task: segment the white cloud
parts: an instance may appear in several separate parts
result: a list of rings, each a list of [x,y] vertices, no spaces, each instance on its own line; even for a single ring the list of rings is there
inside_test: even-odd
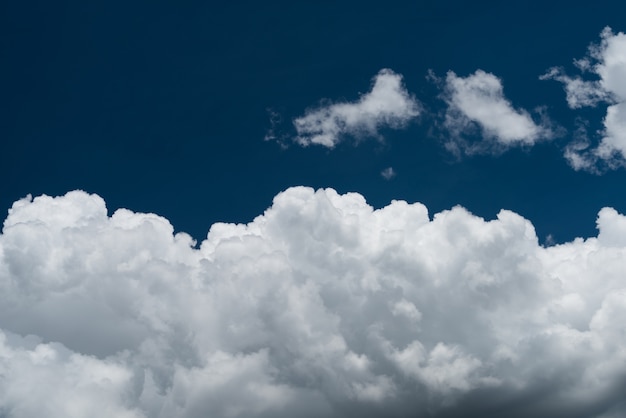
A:
[[[526,110],[514,108],[510,101],[504,95],[501,79],[492,74],[478,69],[474,74],[464,77],[459,77],[453,71],[448,72],[445,80],[444,97],[448,105],[444,124],[452,137],[448,144],[449,148],[461,148],[468,153],[491,151],[494,147],[499,148],[520,145],[532,145],[542,139],[549,139],[554,135],[547,123],[537,124]],[[487,142],[470,143],[461,139],[464,134],[468,133],[478,128]]]
[[[384,179],[389,180],[390,180],[396,176],[396,173],[393,167],[388,167],[381,171],[381,175]]]
[[[362,137],[380,137],[379,129],[385,127],[402,128],[411,120],[418,116],[420,112],[420,104],[407,91],[402,82],[402,76],[388,69],[383,69],[374,78],[371,91],[363,95],[357,102],[337,103],[311,110],[293,122],[297,132],[296,142],[303,146],[316,144],[331,148],[341,142],[345,136]]]
[[[574,109],[586,106],[595,106],[599,103],[604,102],[608,104],[606,116],[603,121],[604,127],[601,133],[602,137],[599,143],[596,147],[587,146],[581,147],[576,140],[574,145],[566,147],[565,156],[575,170],[583,169],[591,171],[598,171],[599,162],[609,168],[622,167],[626,165],[626,34],[620,32],[616,34],[607,26],[601,34],[601,40],[599,44],[590,46],[588,56],[576,62],[581,70],[593,73],[599,79],[593,80],[584,80],[580,77],[571,77],[565,74],[562,69],[556,68],[550,69],[541,79],[554,79],[564,84],[569,107]]]
[[[42,343],[34,337],[24,338],[0,331],[0,411],[3,416],[20,418],[33,417],[66,417],[70,418],[95,417],[107,418],[111,417],[134,418],[146,417],[145,413],[126,401],[132,396],[136,377],[128,367],[113,359],[99,359],[92,356],[75,353],[57,343]]]
[[[215,224],[198,249],[188,235],[175,233],[166,218],[119,209],[109,218],[102,198],[75,191],[61,197],[25,198],[15,203],[5,221],[0,246],[0,415],[20,418],[92,416],[148,417],[219,417],[460,416],[622,416],[626,353],[626,283],[623,275],[626,252],[626,217],[607,207],[598,214],[599,236],[547,247],[540,246],[531,223],[514,213],[502,210],[494,221],[486,221],[459,207],[429,217],[425,206],[398,201],[374,211],[361,195],[297,187],[279,194],[266,212],[247,225]]]
[[[571,77],[564,73],[563,68],[553,67],[545,74],[539,77],[542,80],[555,80],[564,84],[568,106],[573,109],[576,109],[588,106],[594,106],[603,101],[610,100],[610,95],[604,90],[603,90],[599,81],[595,80],[590,81],[584,80],[580,77]]]

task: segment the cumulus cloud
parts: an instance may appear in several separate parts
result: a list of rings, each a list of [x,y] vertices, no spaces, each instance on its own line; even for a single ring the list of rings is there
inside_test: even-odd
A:
[[[510,101],[505,97],[501,80],[493,74],[478,69],[474,74],[464,77],[457,76],[454,72],[449,71],[446,77],[443,97],[447,103],[448,107],[445,117],[444,126],[450,133],[451,138],[447,145],[451,149],[470,153],[491,151],[518,145],[532,145],[542,139],[550,139],[554,135],[547,122],[536,123],[527,110],[514,108]],[[463,139],[464,134],[472,133],[478,129],[485,141],[471,143]]]
[[[304,147],[315,143],[332,149],[347,136],[359,138],[366,137],[380,137],[379,129],[386,127],[398,129],[403,127],[420,114],[420,106],[417,100],[408,93],[402,82],[402,76],[388,69],[383,69],[374,77],[371,91],[363,95],[355,102],[336,103],[310,110],[303,116],[296,118],[293,122],[297,133],[296,142]]]
[[[276,195],[272,206],[248,225],[215,223],[198,247],[187,234],[177,233],[164,217],[121,209],[109,216],[102,198],[77,191],[58,197],[25,198],[12,205],[0,236],[0,416],[19,418],[105,416],[134,417],[282,417],[403,416],[610,417],[624,415],[623,389],[626,378],[626,325],[626,283],[623,276],[626,253],[626,217],[607,207],[598,213],[598,236],[547,247],[539,245],[532,223],[505,209],[489,222],[459,207],[430,216],[422,204],[397,201],[375,211],[359,194],[296,187]]]
[[[579,76],[573,77],[569,76],[560,68],[553,68],[540,78],[545,79],[553,79],[564,84],[568,104],[570,108],[574,109],[586,106],[596,106],[600,103],[607,103],[606,115],[603,121],[604,128],[601,132],[601,138],[598,144],[594,146],[587,142],[574,141],[573,145],[566,147],[565,156],[574,169],[582,169],[597,172],[599,164],[611,169],[626,166],[626,35],[621,32],[616,34],[608,27],[602,31],[600,44],[591,44],[587,57],[574,62],[584,73],[591,73],[596,79],[586,80]]]

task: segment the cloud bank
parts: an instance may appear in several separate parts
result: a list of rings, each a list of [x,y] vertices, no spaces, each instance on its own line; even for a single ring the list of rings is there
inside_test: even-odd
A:
[[[359,194],[295,187],[276,195],[272,206],[248,225],[214,224],[198,247],[187,234],[177,233],[164,217],[121,209],[109,216],[103,199],[77,190],[56,198],[45,196],[18,200],[8,212],[0,241],[0,416],[15,417],[323,417],[492,416],[515,417],[618,417],[626,413],[623,395],[626,376],[626,280],[626,217],[607,207],[598,213],[598,236],[548,247],[539,246],[532,224],[513,212],[502,210],[494,221],[486,221],[459,207],[430,216],[423,205],[396,201],[376,211]]]
[[[332,148],[348,136],[359,138],[368,137],[380,137],[379,130],[384,127],[401,128],[420,114],[420,106],[416,99],[409,94],[402,83],[402,76],[388,69],[383,69],[374,77],[371,91],[363,95],[357,102],[337,103],[311,110],[293,121],[297,134],[295,141],[302,146],[307,146],[314,144]]]
[[[600,43],[591,45],[587,56],[580,60],[575,61],[576,66],[585,73],[589,73],[598,78],[591,80],[586,80],[579,76],[572,77],[567,75],[562,68],[554,67],[540,78],[545,79],[553,79],[564,84],[568,106],[573,109],[589,106],[594,107],[601,103],[608,104],[603,122],[604,128],[600,133],[601,137],[600,142],[594,147],[587,138],[580,138],[572,143],[566,148],[565,155],[572,167],[577,170],[598,171],[598,165],[613,169],[626,166],[626,35],[621,32],[616,34],[608,27],[602,31]]]
[[[464,151],[468,153],[487,152],[520,145],[532,145],[542,139],[550,139],[554,135],[547,123],[536,123],[525,109],[516,109],[504,95],[502,83],[500,79],[494,75],[478,69],[474,74],[464,77],[457,76],[453,71],[449,71],[446,76],[443,96],[448,106],[445,116],[444,126],[448,131],[451,137],[446,146],[456,152]],[[483,141],[473,143],[463,139],[464,135],[473,133],[479,128]]]

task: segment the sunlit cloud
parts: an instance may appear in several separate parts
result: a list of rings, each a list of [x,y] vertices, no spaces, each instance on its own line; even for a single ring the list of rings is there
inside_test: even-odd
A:
[[[374,78],[371,91],[361,96],[359,100],[352,102],[336,103],[310,110],[293,121],[297,134],[295,141],[302,146],[308,146],[314,144],[332,148],[347,137],[359,139],[370,137],[381,139],[379,130],[386,127],[396,129],[402,128],[419,115],[421,107],[417,100],[408,93],[402,82],[402,76],[388,69],[383,69]]]
[[[474,153],[491,152],[504,149],[513,146],[527,146],[532,145],[539,141],[552,138],[554,134],[548,123],[536,123],[527,110],[515,108],[505,96],[501,80],[495,75],[478,69],[476,72],[466,77],[461,77],[452,71],[448,71],[445,81],[443,97],[448,106],[445,116],[444,126],[448,132],[447,147],[456,152]],[[468,135],[479,136],[479,140],[467,140]]]
[[[60,197],[28,197],[13,204],[0,238],[0,411],[15,417],[64,416],[176,417],[407,416],[575,416],[595,416],[601,413],[625,414],[623,399],[626,291],[623,275],[626,252],[626,217],[607,207],[598,213],[598,236],[544,247],[540,245],[531,222],[505,209],[489,222],[458,207],[429,216],[425,206],[397,200],[375,211],[360,194],[296,187],[277,194],[271,207],[247,225],[215,223],[199,246],[160,216],[121,209],[109,216],[103,199],[77,190]]]

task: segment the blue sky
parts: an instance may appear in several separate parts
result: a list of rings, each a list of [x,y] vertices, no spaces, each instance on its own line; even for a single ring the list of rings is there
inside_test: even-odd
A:
[[[35,0],[0,4],[0,207],[9,211],[0,241],[0,348],[1,372],[16,379],[0,389],[0,416],[70,416],[72,399],[51,406],[45,401],[77,392],[89,409],[116,416],[284,416],[307,410],[314,416],[405,416],[411,410],[435,417],[499,412],[500,416],[618,417],[623,411],[623,328],[609,319],[625,314],[623,274],[626,198],[622,191],[626,176],[626,37],[626,4],[618,1],[572,2],[439,1],[193,2],[48,2]],[[41,402],[30,404],[27,386],[61,377],[56,394],[41,388]],[[83,385],[87,376],[105,376],[93,386]],[[542,381],[557,389],[542,398]]]
[[[601,2],[593,9],[583,4],[527,3],[516,5],[487,1],[469,5],[462,2],[318,3],[293,3],[218,5],[199,2],[187,5],[137,3],[98,5],[32,3],[3,5],[2,89],[4,121],[0,127],[4,159],[1,203],[4,208],[28,193],[58,194],[78,188],[103,195],[111,208],[122,207],[158,213],[171,219],[177,230],[185,231],[202,240],[213,221],[248,222],[269,205],[274,194],[296,184],[360,192],[378,208],[394,199],[423,202],[434,212],[460,204],[482,217],[492,218],[501,208],[513,209],[533,221],[542,239],[550,233],[558,242],[594,233],[594,216],[603,205],[623,210],[625,204],[618,189],[623,169],[597,176],[573,171],[561,156],[562,148],[571,140],[576,116],[588,119],[591,133],[601,128],[602,109],[568,110],[561,83],[537,79],[552,66],[563,66],[573,73],[573,59],[582,57],[606,25],[621,30],[619,2]],[[429,69],[442,78],[450,69],[463,78],[480,68],[501,78],[506,97],[517,107],[531,110],[544,105],[548,116],[567,131],[561,138],[526,149],[512,149],[498,157],[478,156],[456,160],[441,146],[441,132],[432,132],[445,105],[437,96],[442,92],[426,77]],[[317,147],[284,149],[263,140],[270,126],[268,109],[281,115],[280,135],[295,136],[291,121],[322,101],[353,101],[369,90],[372,78],[384,67],[403,75],[407,90],[425,105],[427,112],[405,129],[384,131],[384,144],[373,140],[355,147],[348,142],[331,151]],[[378,173],[391,165],[399,175],[387,183]]]

